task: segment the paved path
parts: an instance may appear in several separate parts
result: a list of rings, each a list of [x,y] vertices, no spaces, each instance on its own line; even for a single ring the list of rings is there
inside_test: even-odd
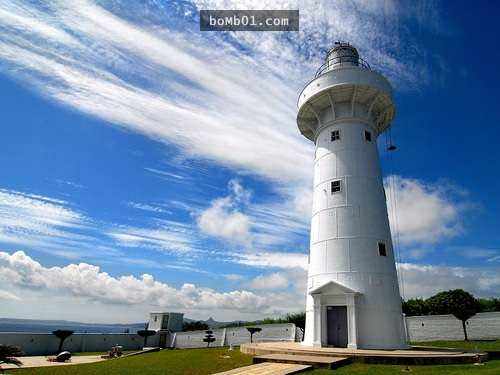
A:
[[[99,356],[72,356],[71,361],[62,363],[56,362],[48,362],[46,356],[26,356],[17,358],[24,364],[20,368],[44,367],[51,366],[59,366],[72,365],[105,361]],[[3,364],[1,368],[8,369],[14,369],[19,367],[13,365],[9,365]]]
[[[213,375],[282,375],[293,374],[301,372],[313,368],[308,365],[293,364],[287,363],[275,363],[265,362],[258,364],[242,367],[228,371],[215,374]]]

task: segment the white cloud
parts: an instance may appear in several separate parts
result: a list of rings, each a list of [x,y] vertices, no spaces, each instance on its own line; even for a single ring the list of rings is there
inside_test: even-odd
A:
[[[447,184],[429,184],[415,179],[405,178],[398,176],[388,176],[384,181],[387,197],[389,217],[393,236],[399,232],[399,238],[402,245],[433,244],[446,239],[454,237],[462,233],[463,228],[462,221],[462,216],[465,210],[471,207],[464,198],[464,193],[456,188]],[[397,226],[395,218],[397,216]]]
[[[250,232],[250,222],[249,218],[238,210],[240,203],[248,203],[251,193],[243,188],[239,182],[235,180],[230,180],[229,185],[231,193],[229,196],[215,200],[211,203],[210,207],[203,211],[197,218],[197,222],[200,229],[207,234],[236,242],[244,243],[249,240]]]
[[[0,300],[8,300],[21,301],[21,298],[20,298],[16,295],[10,292],[4,290],[0,290]]]
[[[425,265],[406,263],[401,263],[399,268],[403,275],[405,296],[406,298],[417,297],[428,297],[440,291],[460,288],[468,291],[472,293],[476,296],[498,296],[498,291],[500,287],[500,270],[496,268],[453,267],[449,266]]]
[[[284,269],[301,268],[307,270],[308,262],[308,257],[306,254],[287,252],[257,252],[255,253],[235,253],[231,254],[232,260],[237,263],[255,267],[270,268],[279,268]]]
[[[227,274],[222,276],[225,276],[223,277],[230,281],[239,281],[245,278],[241,275],[237,274]]]
[[[84,263],[67,265],[63,267],[45,267],[31,258],[23,252],[16,252],[12,254],[0,252],[0,278],[3,283],[30,289],[48,290],[54,295],[68,294],[73,297],[82,298],[104,304],[118,304],[135,305],[142,304],[172,309],[197,310],[227,310],[235,312],[260,313],[271,312],[278,308],[285,312],[291,306],[285,295],[275,294],[258,295],[250,291],[240,290],[221,292],[187,283],[177,289],[165,283],[155,280],[152,275],[144,274],[140,277],[129,275],[114,277],[103,271],[97,266]]]
[[[248,204],[252,195],[252,191],[246,189],[242,186],[241,182],[237,179],[233,179],[229,181],[228,186],[230,191],[231,191],[235,201],[239,203]]]
[[[249,283],[249,287],[253,289],[266,290],[285,289],[289,284],[287,277],[281,273],[273,273],[268,275],[260,275],[255,278]]]

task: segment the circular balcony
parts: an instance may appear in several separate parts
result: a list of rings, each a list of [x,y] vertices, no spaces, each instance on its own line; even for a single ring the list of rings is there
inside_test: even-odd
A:
[[[331,57],[323,64],[319,68],[316,72],[314,78],[317,78],[322,75],[330,71],[338,69],[345,68],[357,67],[362,69],[371,70],[370,65],[366,61],[359,57],[354,55],[345,55],[343,56]]]

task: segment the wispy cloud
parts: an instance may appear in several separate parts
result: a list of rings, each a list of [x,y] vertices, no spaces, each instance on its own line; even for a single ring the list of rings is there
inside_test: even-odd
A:
[[[145,170],[159,176],[163,178],[172,179],[172,178],[175,179],[182,180],[186,178],[186,177],[179,174],[172,173],[167,171],[164,171],[153,168],[145,168]]]
[[[0,240],[7,243],[24,244],[28,243],[41,245],[39,244],[53,243],[59,240],[67,240],[76,239],[80,236],[76,231],[89,225],[89,220],[82,214],[70,208],[68,203],[64,201],[38,195],[24,193],[10,190],[0,189]]]
[[[115,240],[122,246],[131,247],[147,248],[158,251],[163,251],[176,254],[181,254],[184,256],[193,256],[197,253],[203,252],[200,237],[190,224],[175,221],[165,220],[154,220],[152,224],[148,226],[142,227],[118,226],[109,230],[106,234]]]
[[[279,268],[283,269],[292,268],[300,268],[307,269],[308,257],[307,255],[299,253],[283,252],[258,252],[256,253],[236,253],[230,254],[231,256],[230,260],[237,263],[249,266],[264,268]]]
[[[127,204],[128,206],[139,210],[162,214],[170,214],[173,212],[172,211],[165,209],[162,205],[134,202],[128,202]]]
[[[281,33],[193,34],[172,29],[166,22],[147,25],[139,15],[126,13],[127,7],[114,6],[112,11],[89,1],[56,1],[44,6],[12,0],[2,3],[3,21],[0,59],[4,61],[3,70],[52,99],[115,124],[164,142],[178,145],[189,156],[209,159],[280,182],[308,181],[311,169],[311,145],[299,136],[295,126],[295,101],[297,92],[320,63],[325,49],[336,39],[347,39],[359,46],[362,53],[375,65],[403,87],[426,81],[426,67],[419,55],[424,46],[397,24],[415,15],[391,2],[384,7],[373,6],[368,1],[327,3],[286,1],[278,2],[245,2],[195,1],[196,8],[234,6],[296,8],[301,10],[301,32],[289,34]],[[198,27],[192,17],[193,5],[178,2],[178,8],[186,7],[185,26],[189,29]],[[163,12],[165,8],[159,4],[148,6]],[[238,151],[227,153],[227,145]],[[428,6],[428,11],[436,13],[437,9]],[[400,33],[404,33],[405,43],[401,42]]]

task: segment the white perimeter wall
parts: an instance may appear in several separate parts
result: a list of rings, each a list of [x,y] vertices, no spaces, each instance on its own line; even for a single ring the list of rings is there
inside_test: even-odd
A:
[[[118,333],[114,334],[108,333],[104,334],[94,333],[75,333],[64,341],[63,350],[67,350],[71,352],[108,352],[113,345],[121,345],[126,350],[142,349],[142,347],[145,339],[135,334]],[[12,345],[19,346],[26,355],[51,355],[56,354],[60,339],[49,333],[0,332],[0,344]],[[147,346],[158,346],[159,336],[148,337]]]
[[[436,315],[432,316],[422,316],[406,317],[410,341],[456,340],[463,340],[464,336],[461,322],[452,315]],[[500,339],[500,312],[490,312],[488,313],[480,313],[468,320],[467,329],[469,339]]]
[[[113,345],[122,345],[125,350],[141,350],[145,339],[135,334],[113,334],[75,333],[64,341],[63,349],[72,352],[108,352]],[[60,340],[50,333],[30,333],[16,332],[10,333],[0,332],[0,344],[20,346],[26,355],[52,355],[56,353]],[[302,331],[289,322],[285,324],[270,324],[254,326],[262,328],[261,332],[254,334],[254,342],[273,341],[289,341],[302,340]],[[250,334],[244,326],[224,329],[214,329],[213,334],[216,339],[210,346],[237,346],[243,343],[250,342]],[[202,348],[208,346],[203,340],[206,335],[205,331],[175,332],[167,343],[176,348]],[[159,346],[159,334],[148,338],[147,346]]]
[[[295,341],[296,335],[296,326],[292,323],[284,324],[271,324],[251,326],[262,328],[262,331],[253,335],[253,342],[286,341]],[[236,346],[250,342],[250,334],[245,327],[235,327],[224,329],[216,329],[212,330],[216,341],[210,344],[210,346]],[[202,342],[206,335],[205,331],[191,331],[189,332],[179,332],[175,333],[174,344],[175,348],[195,348],[206,347],[208,343]]]

